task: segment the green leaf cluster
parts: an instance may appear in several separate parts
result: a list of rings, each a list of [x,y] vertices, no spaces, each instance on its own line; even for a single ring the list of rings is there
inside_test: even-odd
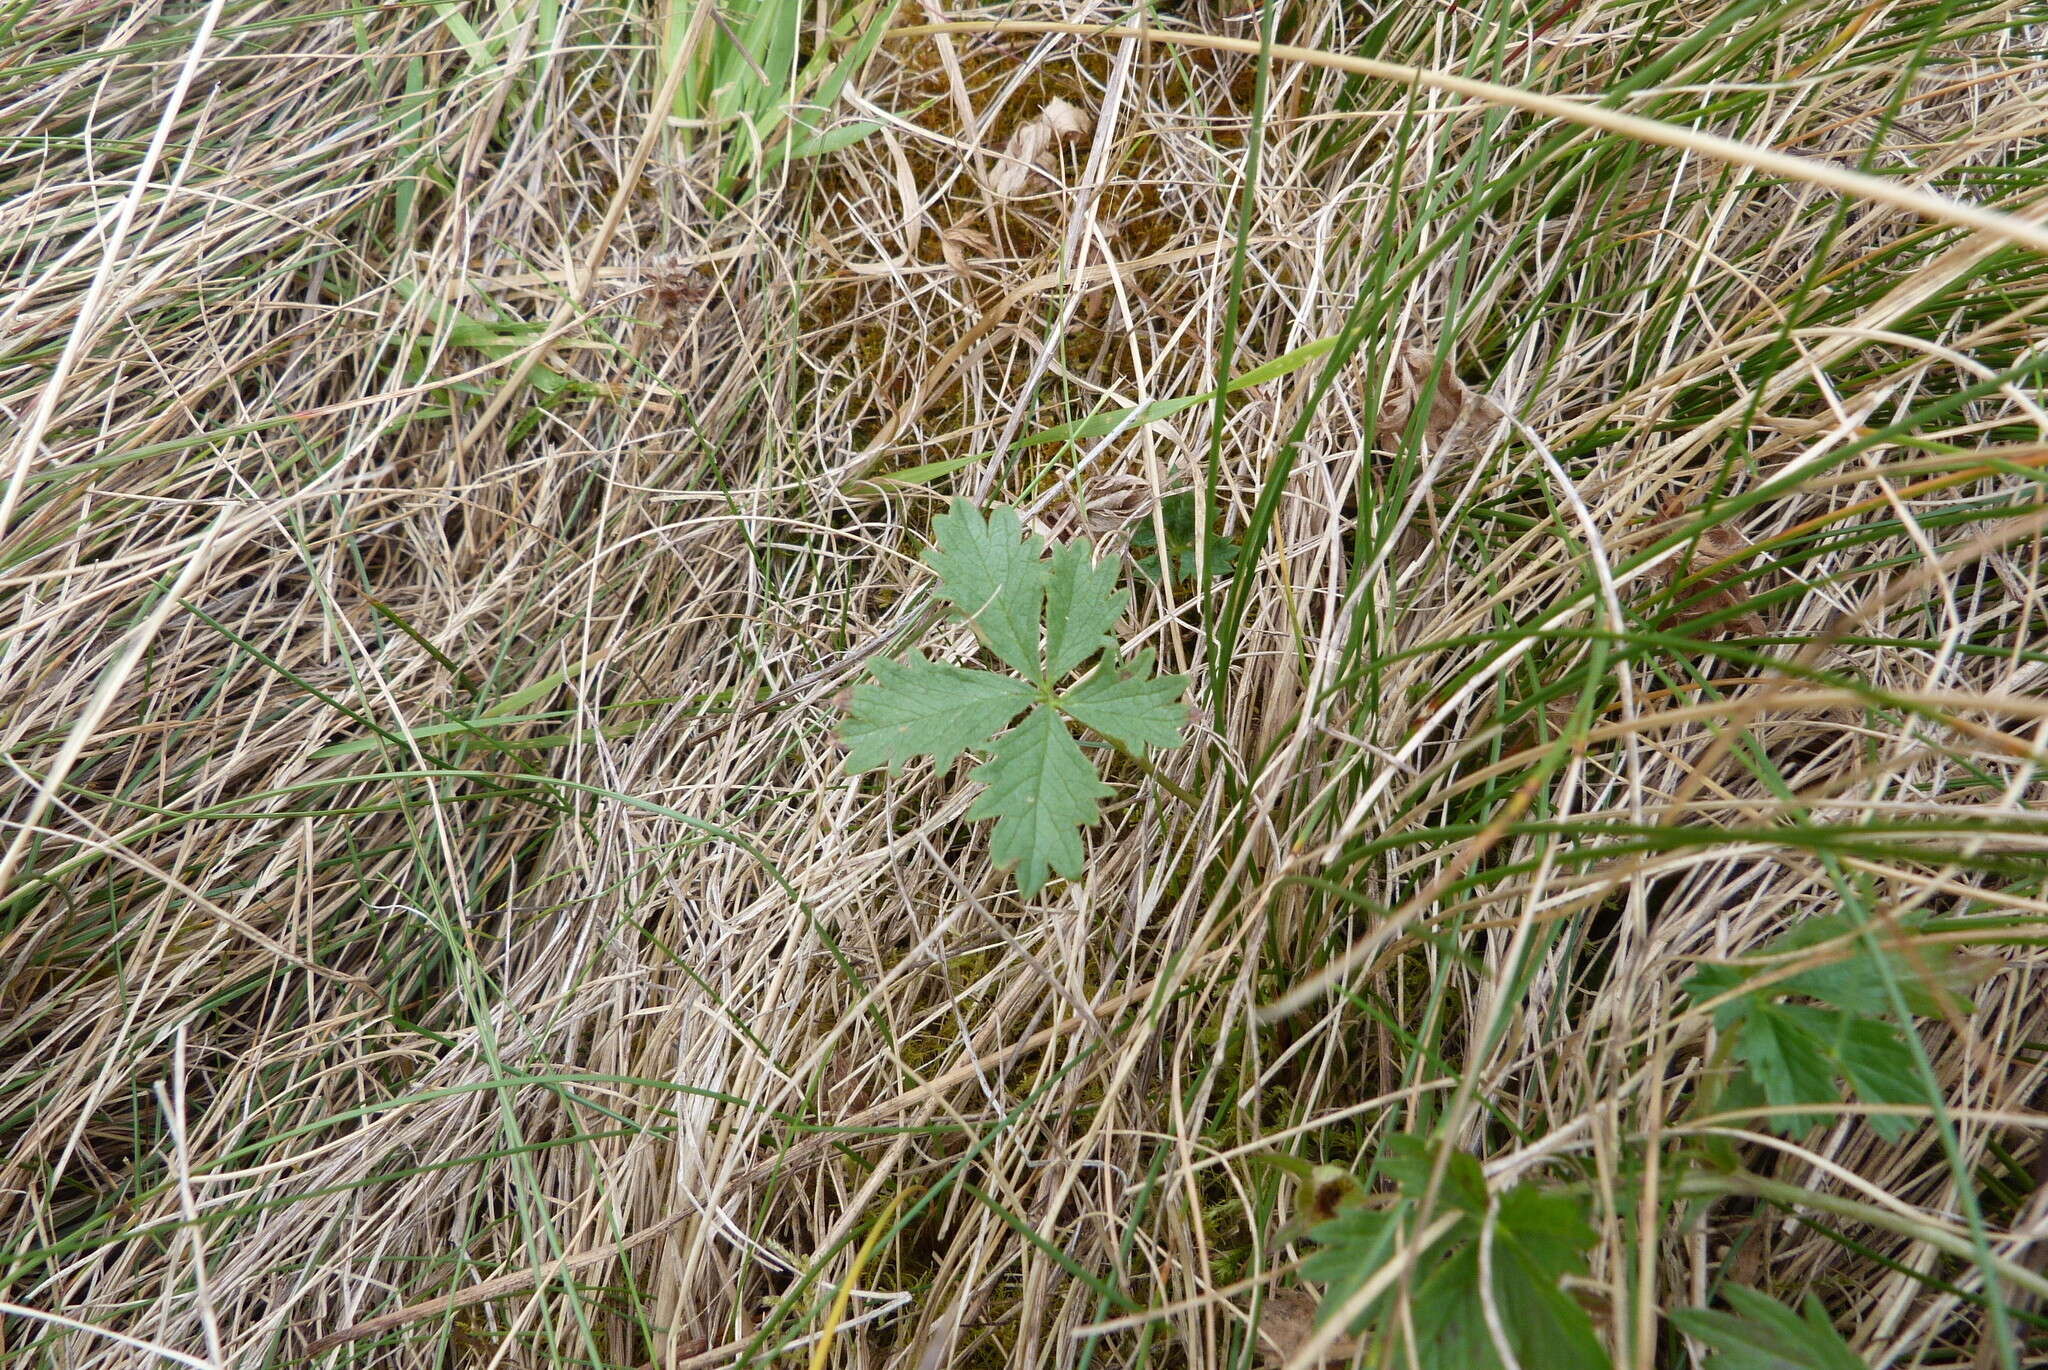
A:
[[[1838,1334],[1820,1300],[1809,1293],[1804,1305],[1804,1317],[1756,1290],[1731,1285],[1721,1290],[1732,1311],[1697,1309],[1676,1310],[1671,1316],[1676,1326],[1711,1349],[1704,1370],[1866,1370],[1865,1363]]]
[[[1163,550],[1159,543],[1159,529],[1148,516],[1136,521],[1129,539],[1138,572],[1156,582],[1169,573],[1176,584],[1194,579],[1197,572],[1195,492],[1183,491],[1160,500],[1159,521],[1167,537]],[[1204,538],[1203,554],[1213,576],[1233,569],[1239,552],[1238,544],[1211,531]]]
[[[939,577],[939,595],[1013,675],[931,661],[913,651],[901,661],[875,662],[871,681],[856,687],[842,730],[848,772],[897,771],[914,758],[930,755],[941,768],[967,752],[987,753],[972,775],[986,787],[968,817],[994,820],[990,855],[999,868],[1015,867],[1021,893],[1034,896],[1050,876],[1077,877],[1085,864],[1080,830],[1100,820],[1100,801],[1111,795],[1069,726],[1078,723],[1128,752],[1181,745],[1187,677],[1155,675],[1150,652],[1121,663],[1113,630],[1129,602],[1112,561],[1097,562],[1086,541],[1065,543],[1047,556],[1044,540],[1024,533],[1016,510],[999,506],[985,514],[958,499],[934,524],[935,544],[922,558]],[[1095,669],[1070,686],[1064,682],[1093,660]]]
[[[1475,1158],[1457,1152],[1445,1157],[1433,1212],[1456,1214],[1456,1221],[1413,1262],[1406,1317],[1397,1315],[1392,1285],[1355,1317],[1347,1333],[1384,1344],[1398,1336],[1423,1370],[1496,1370],[1504,1365],[1484,1310],[1489,1303],[1517,1363],[1552,1370],[1607,1370],[1611,1363],[1586,1310],[1561,1284],[1563,1277],[1587,1275],[1586,1251],[1597,1241],[1578,1199],[1525,1182],[1493,1195]],[[1379,1171],[1398,1185],[1391,1202],[1355,1193],[1341,1201],[1337,1215],[1309,1232],[1319,1248],[1303,1263],[1302,1277],[1326,1284],[1321,1313],[1325,1320],[1385,1267],[1402,1241],[1420,1231],[1419,1210],[1435,1160],[1432,1150],[1414,1136],[1393,1137],[1379,1158]],[[1398,1353],[1392,1363],[1412,1363]]]
[[[1772,1108],[1839,1103],[1847,1096],[1874,1104],[1926,1103],[1915,1052],[1903,1028],[1891,1019],[1891,983],[1897,983],[1913,1013],[1932,1016],[1941,1010],[1940,992],[1957,982],[1949,949],[1925,942],[1914,945],[1910,954],[1848,942],[1846,955],[1831,959],[1819,951],[1813,966],[1783,975],[1788,956],[1854,935],[1855,927],[1844,915],[1811,919],[1772,941],[1750,962],[1704,966],[1681,987],[1694,1004],[1712,1003],[1715,1026],[1724,1034],[1726,1054],[1742,1067],[1712,1104],[1715,1109]],[[1829,1115],[1806,1112],[1771,1114],[1767,1124],[1782,1135],[1800,1135]],[[1872,1114],[1866,1121],[1884,1140],[1898,1142],[1911,1133],[1915,1121],[1897,1114]],[[1968,1007],[1963,1000],[1951,998],[1951,1006]]]

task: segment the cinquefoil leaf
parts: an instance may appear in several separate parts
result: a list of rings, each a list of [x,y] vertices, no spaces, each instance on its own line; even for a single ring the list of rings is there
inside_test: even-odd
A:
[[[1822,1032],[1828,1024],[1816,1020],[1816,1016],[1827,1017],[1827,1011],[1776,1003],[1754,1004],[1735,1040],[1732,1054],[1747,1066],[1762,1086],[1767,1103],[1774,1106],[1832,1103],[1840,1098]],[[1816,1120],[1813,1115],[1784,1114],[1773,1117],[1773,1125],[1791,1135],[1810,1129]]]
[[[1757,1291],[1738,1285],[1723,1288],[1722,1295],[1733,1310],[1675,1309],[1670,1315],[1676,1326],[1710,1348],[1705,1370],[1866,1370],[1865,1362],[1849,1347],[1831,1323],[1824,1307],[1816,1297],[1808,1294],[1803,1317]]]
[[[1379,1271],[1392,1254],[1400,1228],[1401,1209],[1373,1209],[1360,1206],[1343,1209],[1336,1217],[1313,1228],[1309,1236],[1320,1246],[1302,1263],[1301,1277],[1326,1284],[1317,1320],[1324,1321]],[[1384,1298],[1375,1300],[1355,1318],[1349,1330],[1355,1334],[1371,1324]]]
[[[1026,676],[1039,674],[1039,629],[1048,571],[1042,538],[1024,536],[1016,510],[1000,506],[986,516],[963,500],[955,499],[946,513],[934,521],[935,544],[922,558],[940,576],[940,595],[971,622],[980,639],[1005,663]]]
[[[995,818],[990,847],[992,859],[998,868],[1016,867],[1020,890],[1027,898],[1037,894],[1051,872],[1071,879],[1080,874],[1085,857],[1078,830],[1099,820],[1099,801],[1115,792],[1099,780],[1094,769],[1057,714],[1041,705],[992,745],[993,758],[976,768],[973,776],[988,787],[969,812],[970,819]]]
[[[1588,1313],[1562,1285],[1563,1278],[1588,1274],[1586,1252],[1597,1242],[1579,1199],[1526,1182],[1492,1196],[1477,1158],[1457,1152],[1445,1158],[1435,1191],[1437,1215],[1459,1214],[1426,1250],[1409,1254],[1407,1315],[1393,1316],[1391,1291],[1370,1302],[1344,1330],[1361,1337],[1377,1326],[1379,1339],[1399,1339],[1404,1345],[1389,1362],[1431,1370],[1500,1370],[1505,1363],[1485,1311],[1490,1306],[1514,1359],[1527,1370],[1610,1370],[1611,1362]],[[1309,1233],[1320,1246],[1302,1265],[1303,1278],[1327,1282],[1318,1320],[1326,1321],[1392,1260],[1404,1223],[1412,1239],[1419,1204],[1437,1167],[1435,1145],[1404,1134],[1390,1139],[1377,1159],[1376,1172],[1399,1186],[1399,1195],[1345,1208]],[[1490,1245],[1490,1283],[1482,1279],[1481,1242]]]
[[[849,749],[845,762],[846,771],[855,774],[885,767],[894,772],[916,756],[931,755],[942,769],[968,748],[984,746],[1030,704],[1035,695],[1031,685],[1015,678],[926,660],[914,651],[901,663],[879,660],[872,664],[874,682],[856,687],[841,734]]]
[[[985,514],[957,498],[934,524],[934,543],[923,558],[939,577],[939,595],[971,624],[981,644],[1026,679],[927,661],[914,652],[901,662],[877,662],[871,680],[854,689],[842,730],[848,772],[899,768],[915,757],[930,755],[943,767],[968,750],[992,754],[973,773],[988,788],[969,812],[969,819],[992,818],[991,857],[999,868],[1015,867],[1021,893],[1035,895],[1050,875],[1078,876],[1085,858],[1079,830],[1100,820],[1100,800],[1112,793],[1069,731],[1069,719],[1129,749],[1180,744],[1185,677],[1153,677],[1150,653],[1126,668],[1115,661],[1114,627],[1129,602],[1113,562],[1097,563],[1086,541],[1064,544],[1047,560],[1042,539],[1026,535],[1016,510],[1000,506]],[[1105,653],[1105,666],[1060,700],[1054,694],[1059,683],[1092,658]]]
[[[1785,953],[1848,937],[1845,956],[1777,983],[1772,992],[1813,997],[1851,1013],[1889,1016],[1893,1006],[1889,984],[1897,984],[1910,1011],[1921,1016],[1937,1016],[1945,1010],[1941,992],[1947,991],[1949,1005],[1965,1010],[1971,1006],[1961,994],[1967,979],[1956,964],[1956,948],[1911,936],[1918,931],[1918,920],[1874,932],[1871,938],[1856,937],[1857,925],[1843,913],[1809,919],[1769,943],[1771,953]]]
[[[1045,678],[1056,683],[1100,650],[1116,646],[1111,632],[1128,603],[1128,592],[1117,590],[1118,568],[1114,561],[1094,562],[1089,544],[1079,541],[1062,544],[1052,555],[1046,593]]]
[[[1856,928],[1845,915],[1817,917],[1770,941],[1759,959],[1702,966],[1682,987],[1695,1005],[1716,1001],[1714,1025],[1730,1037],[1730,1056],[1747,1069],[1731,1081],[1715,1107],[1737,1109],[1835,1103],[1847,1094],[1872,1104],[1922,1104],[1928,1098],[1907,1028],[1890,1021],[1891,983],[1900,987],[1911,1010],[1926,1014],[1946,1004],[1969,1008],[1958,992],[1964,982],[1949,948],[1928,942],[1882,944],[1873,951],[1861,938],[1847,942],[1839,959],[1775,980],[1762,978],[1784,966],[1780,956],[1851,935]],[[1821,1113],[1773,1112],[1766,1125],[1784,1135],[1799,1135],[1826,1119]],[[1871,1114],[1867,1122],[1885,1140],[1897,1142],[1911,1134],[1917,1120],[1902,1114]]]
[[[1418,1200],[1429,1191],[1430,1178],[1437,1168],[1437,1157],[1443,1149],[1441,1141],[1398,1132],[1388,1137],[1376,1159],[1379,1172],[1398,1185],[1405,1194]],[[1475,1216],[1483,1216],[1489,1207],[1490,1193],[1483,1170],[1475,1156],[1455,1150],[1444,1161],[1436,1194],[1439,1209],[1457,1209]]]
[[[1493,1239],[1494,1296],[1512,1349],[1523,1367],[1539,1365],[1563,1370],[1603,1370],[1611,1364],[1585,1308],[1560,1286],[1561,1276],[1589,1274],[1585,1253],[1598,1242],[1575,1199],[1524,1184],[1501,1195]]]
[[[1175,747],[1182,744],[1181,728],[1187,722],[1187,709],[1181,702],[1189,680],[1185,675],[1152,676],[1153,656],[1149,651],[1140,654],[1126,669],[1108,661],[1092,675],[1059,698],[1060,709],[1074,719],[1133,752],[1144,746]]]
[[[1880,1019],[1843,1015],[1835,1045],[1837,1060],[1858,1096],[1868,1103],[1926,1105],[1929,1097],[1911,1047],[1896,1024]],[[1869,1114],[1865,1121],[1884,1140],[1896,1143],[1910,1135],[1918,1124],[1914,1117],[1898,1114]]]

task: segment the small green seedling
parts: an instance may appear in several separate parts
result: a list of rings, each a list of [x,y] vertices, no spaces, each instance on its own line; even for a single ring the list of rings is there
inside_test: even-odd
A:
[[[1730,1310],[1676,1309],[1670,1315],[1677,1327],[1710,1349],[1704,1363],[1705,1370],[1866,1370],[1866,1364],[1836,1331],[1826,1307],[1812,1292],[1806,1295],[1803,1315],[1750,1288],[1729,1285],[1720,1291]]]
[[[1959,993],[1968,976],[1950,948],[1930,941],[1914,944],[1910,958],[1896,950],[1868,951],[1852,943],[1844,955],[1786,977],[1781,962],[1790,954],[1849,936],[1856,926],[1843,914],[1814,918],[1774,939],[1753,961],[1704,965],[1680,988],[1694,1004],[1711,1004],[1715,1025],[1723,1035],[1722,1050],[1739,1068],[1709,1105],[1713,1110],[1785,1108],[1786,1112],[1768,1114],[1768,1128],[1785,1136],[1798,1136],[1832,1117],[1803,1107],[1841,1102],[1846,1096],[1873,1105],[1926,1105],[1928,1101],[1906,1027],[1892,1020],[1887,980],[1896,981],[1911,1012],[1930,1017],[1972,1007]],[[1897,1113],[1873,1112],[1865,1121],[1886,1142],[1904,1142],[1916,1128],[1916,1119]]]
[[[1392,1285],[1355,1311],[1346,1332],[1396,1346],[1385,1362],[1441,1370],[1502,1370],[1511,1363],[1529,1370],[1612,1370],[1589,1313],[1563,1281],[1590,1277],[1586,1253],[1598,1242],[1579,1197],[1529,1181],[1494,1191],[1475,1157],[1457,1152],[1445,1158],[1435,1185],[1436,1149],[1419,1138],[1399,1134],[1388,1140],[1375,1165],[1394,1190],[1377,1196],[1319,1174],[1314,1203],[1328,1202],[1332,1214],[1308,1233],[1316,1248],[1301,1265],[1302,1278],[1326,1284],[1317,1322],[1327,1323],[1382,1273],[1404,1243],[1415,1240],[1424,1196],[1434,1191],[1433,1218],[1452,1218],[1424,1249],[1405,1258],[1413,1262],[1405,1309]]]
[[[1169,576],[1178,584],[1193,581],[1199,568],[1195,546],[1196,507],[1194,491],[1183,491],[1161,499],[1158,512],[1167,538],[1165,549],[1159,547],[1158,530],[1149,514],[1137,520],[1129,537],[1137,571],[1154,582]],[[1239,549],[1235,542],[1211,532],[1205,536],[1203,554],[1213,575],[1225,574],[1234,568]]]
[[[999,506],[986,515],[957,499],[935,523],[936,544],[922,558],[940,578],[940,596],[971,626],[981,644],[1016,675],[931,662],[914,651],[902,660],[874,662],[871,682],[856,687],[842,730],[850,774],[885,768],[894,774],[913,758],[930,755],[942,769],[965,752],[987,752],[972,776],[987,787],[967,817],[995,819],[990,854],[998,868],[1016,867],[1020,891],[1028,898],[1041,890],[1050,873],[1074,879],[1085,865],[1080,829],[1100,821],[1100,801],[1111,794],[1069,727],[1077,723],[1135,757],[1146,748],[1182,745],[1187,677],[1155,675],[1149,650],[1123,663],[1113,631],[1128,602],[1113,561],[1097,562],[1087,541],[1063,543],[1047,559],[1043,539],[1024,535],[1016,510]],[[1072,685],[1062,683],[1092,660],[1096,667]]]

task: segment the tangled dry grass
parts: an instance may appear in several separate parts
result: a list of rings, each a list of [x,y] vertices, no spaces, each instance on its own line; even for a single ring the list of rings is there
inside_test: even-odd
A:
[[[868,135],[731,187],[731,122],[666,118],[662,33],[706,51],[731,28],[691,6],[64,1],[12,7],[0,69],[11,139],[0,172],[7,456],[0,1042],[0,1360],[57,1367],[711,1365],[1232,1365],[1314,1357],[1298,1333],[1256,1338],[1253,1301],[1291,1282],[1290,1189],[1253,1160],[1268,1150],[1363,1166],[1390,1130],[1432,1131],[1479,1155],[1495,1179],[1571,1171],[1601,1215],[1587,1298],[1623,1364],[1686,1364],[1662,1311],[1708,1301],[1719,1278],[1822,1299],[1871,1365],[1986,1363],[2025,1345],[2041,1207],[2043,661],[2039,255],[1830,192],[1459,98],[1225,52],[1060,35],[952,34],[880,42],[832,115]],[[1195,744],[1155,763],[1194,803],[1125,764],[1087,876],[1025,905],[985,860],[962,771],[848,779],[833,737],[838,700],[878,651],[972,652],[963,630],[935,622],[916,552],[944,495],[1015,502],[1053,536],[1165,537],[1161,498],[1213,484],[1219,536],[1268,531],[1222,574],[1141,580],[1128,637],[1196,680]],[[1647,71],[1626,109],[2020,212],[2043,165],[2042,30],[2018,4],[1761,6],[1709,43],[1718,5],[1371,9],[1311,0],[1286,7],[1279,36],[1585,99]],[[1848,1108],[1797,1140],[1695,1109],[1714,1031],[1679,983],[1845,901],[1976,949],[1975,1010],[1923,1025],[1943,1115],[1892,1145]],[[1335,336],[1345,345],[1231,398],[1065,443],[1029,441],[1058,423],[1186,395]],[[1778,1190],[1690,1198],[1664,1188],[1709,1133]],[[1152,23],[1257,38],[1256,16],[1197,0]],[[1124,19],[1076,1],[999,7],[998,18]],[[2002,1351],[1983,1307],[1990,1268],[2019,1321]]]

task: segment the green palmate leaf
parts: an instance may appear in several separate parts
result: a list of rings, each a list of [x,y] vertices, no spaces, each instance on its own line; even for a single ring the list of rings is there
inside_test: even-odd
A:
[[[982,746],[1031,704],[1035,694],[1030,685],[1016,678],[929,661],[913,651],[901,664],[884,660],[873,663],[874,683],[857,686],[841,734],[849,749],[845,764],[848,772],[857,773],[887,767],[892,773],[917,756],[931,755],[942,768],[969,748]]]
[[[1832,1102],[1839,1099],[1833,1062],[1829,1058],[1825,1036],[1813,1030],[1820,1026],[1811,1015],[1825,1011],[1800,1010],[1800,1006],[1753,1002],[1735,1037],[1731,1053],[1748,1068],[1758,1082],[1768,1104],[1774,1107]],[[1812,1115],[1787,1114],[1772,1118],[1773,1126],[1788,1132],[1802,1131],[1814,1125]]]
[[[1587,1312],[1561,1285],[1565,1278],[1589,1273],[1585,1254],[1597,1241],[1577,1199],[1525,1183],[1492,1197],[1476,1157],[1456,1152],[1437,1162],[1437,1150],[1418,1137],[1396,1136],[1382,1150],[1375,1168],[1401,1191],[1388,1207],[1351,1205],[1309,1233],[1320,1246],[1302,1265],[1303,1277],[1327,1283],[1320,1316],[1330,1318],[1392,1259],[1403,1228],[1412,1232],[1434,1173],[1437,1214],[1459,1215],[1428,1249],[1415,1254],[1406,1281],[1409,1300],[1398,1317],[1388,1295],[1374,1300],[1354,1317],[1345,1332],[1362,1337],[1377,1324],[1380,1338],[1398,1340],[1413,1356],[1396,1353],[1392,1362],[1439,1370],[1502,1370],[1501,1339],[1517,1364],[1549,1370],[1607,1370],[1611,1363]]]
[[[1767,992],[1780,995],[1806,996],[1857,1013],[1878,1014],[1890,1011],[1891,1001],[1886,986],[1887,969],[1904,985],[1912,982],[1895,956],[1885,953],[1874,956],[1853,940],[1848,946],[1846,958],[1809,969],[1775,983]],[[1767,950],[1777,955],[1834,940],[1854,931],[1852,926],[1840,915],[1815,918],[1772,940]]]
[[[1050,874],[1077,877],[1085,859],[1079,830],[1100,820],[1100,800],[1112,793],[1067,728],[1070,718],[1129,750],[1180,744],[1185,677],[1154,677],[1149,652],[1127,667],[1109,663],[1061,699],[1058,683],[1093,656],[1116,648],[1112,630],[1128,604],[1114,563],[1097,563],[1087,542],[1064,544],[1047,560],[1042,540],[1025,534],[1016,510],[999,507],[986,515],[957,499],[934,524],[935,542],[924,558],[940,577],[940,595],[971,623],[983,645],[1027,679],[928,661],[913,652],[902,662],[876,662],[872,681],[855,688],[842,729],[847,771],[896,770],[914,758],[930,754],[942,767],[970,749],[992,754],[973,773],[988,789],[969,812],[970,819],[995,818],[990,854],[999,867],[1014,866],[1024,895],[1037,894]]]
[[[1841,958],[1785,979],[1773,987],[1773,993],[1809,996],[1855,1014],[1887,1014],[1893,1009],[1889,985],[1896,982],[1909,1008],[1916,1014],[1933,1017],[1942,1011],[1940,992],[1959,993],[1965,981],[1956,968],[1955,948],[1926,941],[1903,943],[1897,940],[1899,933],[1916,931],[1917,923],[1875,934],[1879,947],[1873,952],[1860,936],[1849,941]],[[1776,955],[1854,936],[1857,926],[1844,914],[1814,918],[1773,940],[1767,949]],[[1969,1006],[1957,996],[1959,1007]]]
[[[1896,1025],[1884,1020],[1843,1015],[1834,1049],[1841,1068],[1858,1096],[1871,1103],[1926,1105],[1926,1092],[1912,1048]],[[1910,1135],[1917,1123],[1912,1117],[1894,1114],[1871,1114],[1865,1120],[1882,1139],[1897,1143]]]
[[[1567,1274],[1583,1276],[1589,1273],[1584,1254],[1598,1242],[1597,1234],[1586,1222],[1580,1201],[1562,1193],[1550,1192],[1526,1183],[1503,1192],[1496,1211],[1497,1241],[1507,1244],[1534,1269],[1545,1272],[1544,1283],[1554,1286],[1559,1276]]]
[[[1418,1199],[1425,1195],[1442,1145],[1405,1132],[1389,1137],[1376,1161],[1380,1172],[1400,1186],[1405,1195]],[[1490,1203],[1485,1175],[1476,1157],[1455,1150],[1443,1161],[1442,1174],[1436,1193],[1439,1205],[1481,1217]]]
[[[1500,1196],[1492,1247],[1493,1292],[1512,1349],[1521,1366],[1541,1365],[1559,1370],[1605,1367],[1610,1363],[1585,1308],[1560,1286],[1563,1276],[1585,1276],[1589,1271],[1584,1253],[1598,1241],[1575,1200],[1522,1184]]]
[[[1181,728],[1187,721],[1187,709],[1181,702],[1189,680],[1184,675],[1152,676],[1153,656],[1149,650],[1136,657],[1127,670],[1107,661],[1101,669],[1060,697],[1059,708],[1075,720],[1134,752],[1145,746],[1174,747],[1182,744]]]
[[[1072,542],[1062,545],[1052,556],[1046,591],[1045,679],[1057,683],[1099,650],[1116,646],[1111,632],[1127,605],[1129,593],[1117,589],[1117,565],[1110,561],[1096,563],[1087,542]]]
[[[1866,1370],[1865,1364],[1834,1329],[1823,1305],[1812,1294],[1806,1298],[1804,1317],[1754,1289],[1731,1285],[1721,1292],[1733,1312],[1701,1309],[1676,1310],[1670,1315],[1678,1328],[1710,1348],[1705,1370]]]
[[[1129,543],[1134,555],[1142,551],[1150,554],[1138,557],[1134,563],[1140,572],[1154,581],[1167,577],[1182,581],[1191,579],[1200,567],[1196,549],[1194,492],[1184,491],[1165,497],[1159,504],[1157,527],[1149,513],[1133,523]],[[1206,529],[1199,542],[1212,575],[1225,573],[1234,566],[1239,549],[1236,543]],[[1164,526],[1165,547],[1159,547],[1159,527]]]
[[[1302,1278],[1326,1285],[1319,1313],[1324,1320],[1342,1306],[1392,1257],[1403,1210],[1350,1207],[1311,1230],[1310,1237],[1320,1245],[1301,1265]],[[1356,1335],[1372,1322],[1382,1301],[1377,1300],[1354,1319],[1350,1331]]]
[[[1041,539],[1024,535],[1016,510],[999,507],[986,516],[963,500],[955,499],[946,513],[934,521],[935,543],[922,558],[941,578],[940,595],[972,623],[981,640],[1005,663],[1027,676],[1039,673],[1039,627],[1048,572]]]
[[[1414,1286],[1411,1319],[1416,1360],[1424,1370],[1498,1370],[1500,1363],[1478,1299],[1480,1282],[1476,1221],[1466,1220],[1422,1259]]]
[[[1682,987],[1694,1004],[1714,1003],[1714,1025],[1730,1036],[1729,1055],[1746,1069],[1729,1083],[1716,1106],[1737,1109],[1833,1103],[1843,1098],[1842,1081],[1854,1097],[1877,1104],[1925,1104],[1926,1093],[1907,1028],[1890,1021],[1895,984],[1914,1013],[1932,1014],[1946,1007],[1970,1007],[1959,992],[1966,982],[1949,947],[1896,940],[1899,929],[1886,929],[1889,940],[1872,949],[1845,915],[1813,918],[1770,942],[1756,961],[1703,966]],[[1896,1142],[1909,1135],[1917,1123],[1906,1115],[1873,1114],[1868,1123],[1883,1138]],[[1786,955],[1830,943],[1836,958],[1782,977]],[[1767,1124],[1780,1133],[1797,1134],[1822,1121],[1817,1114],[1772,1113]]]
[[[1078,831],[1100,819],[1099,801],[1115,792],[1099,780],[1094,769],[1059,717],[1041,704],[1014,729],[992,743],[993,758],[978,767],[973,777],[989,787],[969,812],[970,819],[995,818],[990,855],[1000,869],[1015,865],[1020,891],[1028,898],[1041,889],[1050,871],[1071,879],[1081,873],[1084,853]]]
[[[1745,996],[1725,997],[1741,988],[1747,977],[1736,967],[1725,965],[1703,965],[1682,985],[1682,990],[1696,1006],[1716,1001],[1713,1013],[1714,1027],[1725,1032],[1740,1022],[1749,1010],[1750,1000]]]
[[[1501,1194],[1489,1235],[1477,1216],[1460,1223],[1420,1265],[1427,1273],[1416,1283],[1412,1319],[1418,1363],[1428,1370],[1504,1370],[1500,1340],[1504,1339],[1517,1364],[1553,1370],[1609,1370],[1611,1363],[1586,1311],[1560,1286],[1563,1276],[1587,1274],[1584,1252],[1596,1241],[1574,1200],[1524,1184]],[[1482,1242],[1490,1246],[1487,1262],[1481,1260]]]

